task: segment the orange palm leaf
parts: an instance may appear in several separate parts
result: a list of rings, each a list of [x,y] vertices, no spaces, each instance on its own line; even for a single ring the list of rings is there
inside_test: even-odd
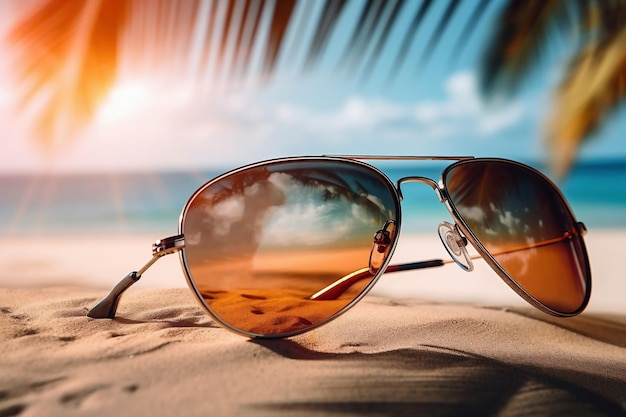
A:
[[[73,131],[77,125],[91,117],[102,97],[114,82],[117,66],[119,38],[127,17],[128,5],[126,0],[51,0],[36,9],[11,32],[10,39],[13,43],[17,57],[16,64],[19,83],[22,87],[20,109],[37,108],[36,128],[43,146],[49,149],[57,142],[64,141],[64,136]]]

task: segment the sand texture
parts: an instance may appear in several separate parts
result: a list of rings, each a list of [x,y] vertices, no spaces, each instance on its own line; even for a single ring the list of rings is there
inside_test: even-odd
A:
[[[555,319],[528,307],[504,307],[370,296],[336,320],[312,332],[285,340],[250,340],[218,327],[200,308],[189,290],[132,288],[124,297],[115,320],[93,320],[84,314],[106,291],[75,287],[0,288],[0,416],[218,416],[241,415],[269,416],[384,415],[466,416],[626,415],[626,315],[590,312],[571,319]]]

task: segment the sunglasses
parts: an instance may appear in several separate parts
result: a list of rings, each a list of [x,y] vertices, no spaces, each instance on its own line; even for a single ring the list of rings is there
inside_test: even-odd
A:
[[[577,221],[563,195],[547,177],[531,167],[509,160],[471,157],[327,156],[283,158],[256,163],[226,173],[204,184],[188,200],[180,217],[179,234],[154,242],[152,259],[139,270],[129,273],[87,316],[94,318],[114,318],[121,295],[160,257],[178,251],[189,286],[205,310],[220,324],[247,337],[287,337],[309,331],[341,315],[367,294],[383,273],[387,273],[440,266],[454,262],[467,272],[473,269],[473,260],[482,258],[517,294],[541,311],[560,317],[573,316],[583,311],[589,300],[591,288],[590,266],[583,238],[587,228]],[[445,204],[454,221],[439,224],[438,235],[453,260],[436,260],[390,265],[401,227],[401,185],[411,182],[424,183],[432,187],[441,203]],[[439,182],[420,176],[405,177],[393,182],[381,171],[363,160],[445,160],[454,162],[443,170]],[[478,255],[470,256],[467,249],[468,242]]]

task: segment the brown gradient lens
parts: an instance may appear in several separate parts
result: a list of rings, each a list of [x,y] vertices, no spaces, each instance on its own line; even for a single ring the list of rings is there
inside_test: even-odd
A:
[[[465,226],[493,257],[504,272],[527,294],[554,313],[568,315],[580,312],[586,305],[590,291],[590,274],[586,251],[579,227],[563,197],[553,184],[537,171],[523,165],[504,160],[473,160],[455,164],[444,172],[443,179],[452,209],[458,214]]]
[[[284,335],[298,333],[328,320],[357,299],[375,277],[368,273],[361,273],[353,285],[313,300],[312,296],[346,276],[368,268],[374,234],[390,220],[398,221],[399,202],[392,184],[384,175],[366,165],[326,159],[301,159],[276,161],[242,169],[211,181],[193,195],[183,212],[181,231],[185,237],[183,257],[188,277],[209,312],[229,327],[249,335]]]

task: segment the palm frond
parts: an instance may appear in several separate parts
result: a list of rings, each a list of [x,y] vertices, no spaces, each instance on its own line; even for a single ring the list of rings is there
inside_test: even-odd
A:
[[[578,28],[579,20],[572,20],[572,14],[577,15],[584,0],[546,0],[542,1],[510,0],[505,6],[495,24],[489,42],[486,46],[480,74],[480,85],[483,92],[489,97],[502,92],[509,94],[516,90],[533,65],[540,61],[543,56],[549,34],[556,29],[572,30]]]
[[[429,10],[432,4],[432,0],[424,0],[416,12],[405,35],[400,48],[397,54],[393,67],[396,68],[401,68],[407,55],[412,42],[417,32]]]
[[[202,0],[39,0],[25,18],[17,23],[9,37],[15,52],[14,68],[22,88],[21,108],[33,107],[33,103],[42,103],[32,111],[40,142],[50,148],[72,137],[72,133],[88,122],[114,83],[124,57],[131,61],[131,65],[150,71],[172,69],[184,77],[192,76],[201,86],[208,74],[218,80],[235,81],[249,75],[265,82],[272,77],[279,59],[284,53],[285,39],[298,5],[312,9],[311,2],[253,0],[228,0],[207,2]],[[392,30],[396,28],[400,10],[414,4],[411,0],[368,0],[350,4],[360,10],[360,18],[352,28],[352,42],[336,64],[355,73],[362,66],[361,82],[366,81],[378,62]],[[314,21],[315,14],[304,16],[314,24],[311,45],[295,45],[305,49],[304,69],[309,70],[315,66],[323,54],[346,9],[347,0],[324,0],[319,17]],[[428,11],[432,9],[433,0],[423,0],[408,27],[404,29],[402,46],[397,50],[395,63],[390,70],[390,78],[402,67],[409,48]],[[423,55],[426,60],[438,44],[460,2],[456,0],[449,0]],[[483,0],[472,15],[472,19],[480,18],[487,0]],[[252,63],[254,50],[261,50],[259,63]],[[253,66],[260,67],[258,74],[250,73]]]
[[[23,87],[20,107],[23,109],[40,99],[42,104],[36,126],[40,138],[57,137],[72,131],[76,120],[84,121],[90,118],[105,93],[113,84],[117,66],[119,37],[127,19],[128,5],[126,1],[87,0],[79,1],[50,0],[37,9],[14,29],[10,36],[16,46],[18,80]],[[47,147],[53,145],[45,140],[41,143]]]
[[[287,34],[294,23],[297,7],[307,7],[305,18],[313,25],[311,41],[305,46],[301,27],[293,30],[300,33],[291,53],[304,52],[304,70],[312,70],[321,59],[349,4],[357,16],[348,45],[336,64],[353,75],[361,69],[360,81],[366,83],[378,63],[392,31],[403,41],[389,51],[396,57],[388,72],[389,80],[407,64],[405,60],[427,15],[433,11],[435,2],[424,0],[417,6],[412,0],[365,0],[354,3],[347,0],[322,0],[319,14],[313,13],[313,3],[308,0],[228,0],[207,2],[202,0],[40,0],[10,34],[15,70],[21,90],[20,108],[33,115],[37,136],[44,148],[52,148],[69,140],[74,132],[88,122],[116,80],[123,56],[133,55],[133,63],[151,71],[164,65],[173,68],[183,76],[190,74],[201,85],[208,73],[217,80],[233,81],[250,75],[266,82],[275,73],[279,59],[291,60],[284,47]],[[481,75],[481,87],[488,97],[499,91],[513,92],[544,55],[550,35],[559,30],[575,36],[582,50],[572,61],[556,96],[556,108],[549,122],[547,131],[558,159],[558,169],[562,173],[575,156],[578,146],[594,132],[624,97],[626,0],[506,0],[486,49]],[[460,0],[437,3],[443,11],[431,33],[427,34],[426,45],[417,64],[427,63],[461,6]],[[457,52],[465,43],[494,0],[474,1],[456,44]],[[399,24],[399,15],[411,6],[413,15],[407,25]],[[260,62],[253,64],[253,51],[260,51]],[[260,69],[256,74],[250,71],[255,65]]]
[[[487,46],[480,76],[481,89],[488,98],[500,93],[511,94],[519,87],[524,79],[545,54],[550,36],[555,33],[565,33],[569,41],[567,47],[575,47],[575,56],[570,62],[556,94],[553,112],[547,124],[546,132],[551,148],[550,158],[554,174],[564,176],[575,159],[581,144],[595,132],[601,124],[625,97],[626,69],[626,0],[555,0],[537,1],[509,0],[503,9]]]
[[[441,38],[446,28],[448,27],[451,20],[459,5],[459,0],[451,0],[448,5],[444,13],[441,17],[433,34],[430,38],[429,42],[424,52],[420,61],[428,61],[428,60],[435,49]]]
[[[269,37],[266,48],[263,70],[265,74],[272,74],[282,45],[287,28],[290,22],[296,4],[296,0],[281,0],[279,4],[281,7],[275,7],[272,19],[270,25],[270,30]]]
[[[395,24],[401,9],[404,4],[403,0],[397,0],[393,1],[385,2],[385,16],[381,25],[383,26],[380,34],[368,61],[364,67],[364,71],[361,77],[363,81],[367,80],[375,67],[375,65],[378,60],[391,31]]]
[[[323,10],[322,14],[316,27],[312,42],[309,48],[305,64],[305,68],[311,68],[317,63],[331,36],[341,14],[348,0],[336,0],[334,1],[326,1]]]
[[[487,7],[491,3],[491,0],[481,0],[479,4],[475,8],[471,16],[469,17],[460,33],[460,34],[455,44],[456,45],[454,51],[451,55],[452,59],[456,59],[460,55],[462,48],[464,48],[468,41],[478,24],[484,14]]]
[[[609,115],[626,96],[626,35],[626,25],[622,25],[620,32],[591,44],[577,55],[571,62],[568,68],[568,73],[558,89],[555,100],[556,104],[547,126],[547,135],[553,148],[553,157],[554,170],[557,174],[564,175],[574,159],[581,143],[595,132]]]

